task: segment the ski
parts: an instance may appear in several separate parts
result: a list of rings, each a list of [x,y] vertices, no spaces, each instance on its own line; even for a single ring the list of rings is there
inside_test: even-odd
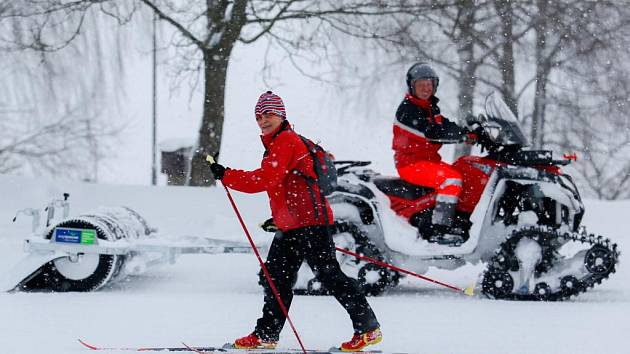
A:
[[[258,354],[296,354],[305,353],[302,349],[289,348],[289,349],[282,348],[270,349],[239,349],[234,347],[230,342],[220,348],[222,353],[235,353]],[[343,353],[339,347],[333,347],[327,350],[306,349],[306,354],[336,354]],[[181,343],[186,347],[198,354],[212,354],[220,351],[204,350],[202,348],[189,346],[185,343]],[[374,351],[360,351],[356,353],[364,354],[382,354],[382,351],[378,350]]]
[[[85,347],[91,350],[102,351],[135,351],[144,352],[155,351],[178,352],[185,352],[196,351],[191,348],[186,346],[180,347],[98,347],[88,343],[78,338],[79,343]],[[207,353],[223,353],[227,352],[227,350],[217,347],[199,347],[195,350]]]
[[[101,351],[128,351],[149,352],[153,351],[176,352],[193,352],[199,354],[233,354],[237,353],[252,354],[299,354],[304,352],[300,349],[289,348],[265,349],[239,349],[235,348],[229,343],[219,347],[208,346],[204,347],[194,347],[182,342],[183,346],[179,347],[99,347],[88,343],[78,338],[79,343],[90,350]],[[327,350],[320,350],[306,349],[307,354],[337,354],[342,353],[340,348],[334,347]],[[381,350],[371,351],[369,350],[357,352],[364,354],[382,354]]]

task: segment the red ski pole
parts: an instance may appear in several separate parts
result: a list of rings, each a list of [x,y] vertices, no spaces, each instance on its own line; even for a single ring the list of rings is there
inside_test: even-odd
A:
[[[284,315],[289,323],[304,354],[308,353],[307,352],[295,327],[292,321],[276,287],[267,268],[262,260],[258,250],[254,243],[252,238],[231,195],[231,194],[227,187],[222,183],[232,207],[237,216],[238,219],[253,250],[257,258],[265,276],[276,299]],[[209,154],[206,159],[211,164],[215,163],[214,159]]]
[[[444,283],[430,278],[395,266],[372,258],[362,255],[356,253],[340,247],[336,247],[336,250],[343,253],[356,257],[375,264],[384,267],[428,281],[448,288],[455,291],[464,293],[469,296],[473,296],[473,286],[468,287],[464,289],[459,288],[455,286]]]

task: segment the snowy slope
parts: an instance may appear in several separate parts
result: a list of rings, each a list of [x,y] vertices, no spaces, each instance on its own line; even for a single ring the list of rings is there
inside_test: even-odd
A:
[[[262,290],[257,284],[257,261],[252,254],[238,255],[190,255],[181,257],[176,265],[159,267],[95,293],[44,294],[0,293],[0,353],[84,353],[75,338],[82,338],[99,345],[118,346],[177,345],[182,341],[195,345],[218,345],[250,332],[262,305]],[[370,300],[382,325],[385,339],[377,348],[385,351],[427,353],[628,353],[625,336],[630,330],[627,315],[630,311],[630,273],[623,253],[618,272],[600,287],[568,302],[558,303],[519,303],[465,297],[417,280],[406,279],[400,288]],[[22,215],[15,224],[11,222],[16,210],[28,207],[43,207],[51,198],[59,198],[64,191],[70,193],[73,213],[90,210],[100,205],[124,205],[134,208],[165,236],[195,235],[237,240],[245,239],[221,188],[137,187],[72,183],[60,181],[25,180],[17,177],[0,176],[0,272],[4,272],[22,257],[21,240],[30,231],[30,220]],[[342,308],[330,297],[311,297],[297,296],[291,314],[306,346],[312,348],[327,348],[351,337],[351,325]],[[585,223],[591,231],[613,238],[625,251],[630,227],[630,201],[616,202],[587,201]],[[257,242],[265,244],[269,236],[255,227],[270,215],[264,195],[233,194]],[[466,287],[477,278],[473,267],[454,273],[432,271],[428,275]],[[281,347],[297,347],[297,342],[287,326],[281,336]]]

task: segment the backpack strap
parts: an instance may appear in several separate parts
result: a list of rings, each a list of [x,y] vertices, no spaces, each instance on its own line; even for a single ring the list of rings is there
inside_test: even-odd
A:
[[[306,180],[309,191],[313,205],[314,210],[316,219],[320,218],[319,217],[319,208],[323,210],[325,221],[328,227],[329,222],[327,210],[326,209],[325,196],[319,190],[321,206],[319,207],[317,202],[314,189],[314,185],[316,185],[316,179],[306,175],[295,168],[294,173],[301,176]],[[312,159],[314,165],[317,158],[315,153],[311,150],[311,146],[309,146],[309,143],[314,144],[304,137],[298,134],[298,135],[304,144],[308,152]],[[316,168],[313,166],[314,170]]]
[[[319,209],[316,202],[315,190],[314,185],[316,184],[316,180],[309,176],[305,175],[300,172],[296,170],[295,171],[296,174],[302,176],[306,181],[311,199],[313,203],[313,206],[315,214],[315,218],[318,219],[319,217]]]

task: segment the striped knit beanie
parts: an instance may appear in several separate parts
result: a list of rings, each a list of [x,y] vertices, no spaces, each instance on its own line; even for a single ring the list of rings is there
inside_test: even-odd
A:
[[[266,113],[274,113],[286,120],[286,113],[284,104],[282,100],[279,96],[275,94],[271,91],[267,91],[260,96],[257,103],[255,107],[255,112],[256,116]]]

